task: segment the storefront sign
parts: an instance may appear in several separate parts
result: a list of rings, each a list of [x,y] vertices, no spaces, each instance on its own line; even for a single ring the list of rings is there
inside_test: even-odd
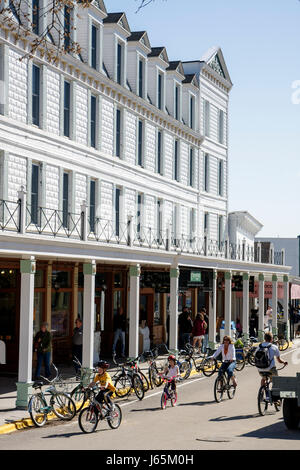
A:
[[[265,282],[264,285],[264,298],[267,299],[272,299],[272,282]],[[277,295],[278,299],[283,299],[284,297],[284,292],[283,283],[278,281],[277,286]],[[254,286],[254,292],[250,292],[249,295],[250,298],[258,298],[259,296],[259,283],[255,281]],[[235,293],[237,298],[241,298],[243,294],[243,293],[239,291]]]
[[[195,283],[200,283],[202,279],[201,278],[201,271],[191,271],[190,274],[190,282]]]

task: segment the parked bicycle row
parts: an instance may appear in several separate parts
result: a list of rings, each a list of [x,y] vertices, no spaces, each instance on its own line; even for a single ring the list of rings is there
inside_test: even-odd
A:
[[[229,337],[224,337],[223,342],[216,350],[206,349],[206,353],[201,353],[198,349],[187,343],[184,348],[175,356],[163,345],[168,356],[159,356],[159,346],[146,352],[134,359],[129,359],[119,364],[114,355],[113,359],[114,367],[113,375],[109,374],[110,363],[101,360],[89,375],[82,369],[81,377],[79,383],[69,383],[63,380],[54,364],[55,376],[52,380],[42,377],[44,381],[38,381],[33,384],[34,392],[29,401],[28,409],[33,423],[39,427],[43,426],[51,417],[55,416],[63,420],[72,420],[78,412],[78,421],[81,430],[86,433],[93,432],[97,427],[99,421],[106,419],[112,429],[118,428],[122,420],[122,412],[119,405],[113,397],[123,399],[133,392],[140,401],[149,389],[153,389],[164,384],[161,397],[161,408],[165,409],[169,400],[173,407],[177,401],[177,392],[176,383],[181,380],[187,380],[194,370],[197,373],[202,372],[207,378],[217,372],[217,377],[214,384],[214,397],[216,402],[220,402],[226,392],[229,400],[235,396],[237,384],[234,372],[243,370],[246,364],[258,367],[256,356],[261,347],[256,344],[256,338],[252,337],[246,346],[237,341],[234,345]],[[268,407],[273,404],[270,394],[270,373],[262,373],[263,378],[258,396],[258,406],[259,412],[262,416]],[[278,344],[278,337],[273,339],[273,345],[283,346]],[[82,368],[80,362],[75,357],[76,367]],[[275,404],[276,411],[281,408],[278,400]],[[41,388],[47,384],[45,391]]]

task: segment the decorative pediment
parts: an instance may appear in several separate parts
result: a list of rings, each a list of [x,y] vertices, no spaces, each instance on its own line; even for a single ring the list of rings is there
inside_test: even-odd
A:
[[[107,11],[103,0],[93,0],[93,4],[103,12],[106,14],[107,14]]]
[[[151,52],[151,47],[147,32],[145,31],[140,31],[138,32],[132,32],[130,37],[128,38],[128,42],[138,42]]]
[[[215,56],[208,65],[215,71],[224,78],[226,79],[226,77],[220,61],[217,53]]]

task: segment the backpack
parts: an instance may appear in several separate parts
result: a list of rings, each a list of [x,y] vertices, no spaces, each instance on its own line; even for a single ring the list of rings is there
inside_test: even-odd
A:
[[[271,346],[271,344],[267,346],[262,346],[262,344],[261,343],[255,353],[254,358],[255,366],[260,369],[265,369],[269,367],[271,363],[271,361],[269,355],[269,350]]]

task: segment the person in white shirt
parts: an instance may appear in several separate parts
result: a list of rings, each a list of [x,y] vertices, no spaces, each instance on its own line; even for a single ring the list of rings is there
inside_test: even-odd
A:
[[[272,309],[269,305],[265,315],[265,320],[266,328],[268,328],[269,332],[272,332]]]
[[[178,365],[176,363],[176,358],[173,354],[168,357],[168,367],[167,365],[164,371],[165,376],[170,379],[172,378],[174,379],[170,381],[168,385],[168,391],[170,386],[173,391],[176,391],[176,384],[175,379],[180,376],[180,373]]]
[[[232,378],[233,387],[237,387],[237,383],[235,379],[234,372],[236,365],[236,354],[234,345],[231,338],[225,335],[222,343],[212,356],[215,360],[222,352],[222,364],[218,373],[219,377],[226,370],[228,375],[229,380]]]
[[[268,355],[270,362],[270,364],[268,368],[260,369],[258,367],[258,371],[262,378],[261,381],[261,385],[264,386],[265,384],[265,379],[267,373],[271,378],[271,380],[273,376],[278,376],[278,372],[276,368],[275,359],[280,363],[288,366],[288,362],[282,361],[278,347],[272,343],[273,339],[273,337],[272,333],[270,333],[266,332],[264,336],[264,342],[260,344],[263,347],[268,348]]]

